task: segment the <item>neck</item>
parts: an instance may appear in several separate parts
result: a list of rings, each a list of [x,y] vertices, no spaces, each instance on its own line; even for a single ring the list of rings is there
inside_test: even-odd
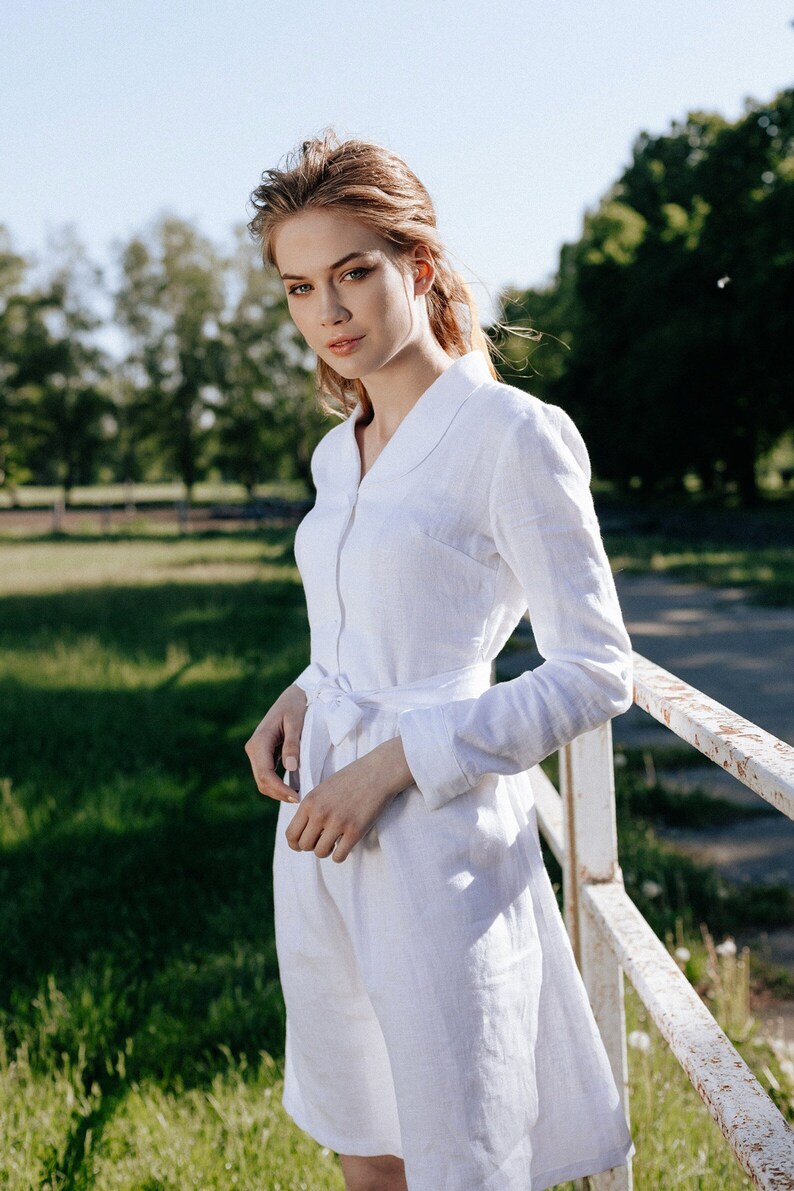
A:
[[[406,415],[427,389],[454,361],[455,357],[446,353],[434,339],[432,343],[411,346],[394,357],[375,374],[361,378],[373,408],[371,420],[375,440],[385,444]]]

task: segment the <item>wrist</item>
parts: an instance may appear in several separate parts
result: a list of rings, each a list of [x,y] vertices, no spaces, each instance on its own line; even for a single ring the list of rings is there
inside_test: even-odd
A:
[[[377,755],[374,759],[377,764],[379,777],[394,795],[413,783],[413,776],[408,766],[401,738],[397,736],[377,746],[374,751]]]

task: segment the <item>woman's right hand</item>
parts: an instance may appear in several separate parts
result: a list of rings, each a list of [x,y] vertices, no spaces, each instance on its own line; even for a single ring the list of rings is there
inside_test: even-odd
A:
[[[292,683],[279,697],[266,714],[244,746],[250,761],[254,777],[260,793],[278,800],[295,803],[299,801],[294,792],[276,773],[276,766],[280,759],[286,771],[296,772],[300,761],[300,739],[307,706],[306,693],[298,686]]]

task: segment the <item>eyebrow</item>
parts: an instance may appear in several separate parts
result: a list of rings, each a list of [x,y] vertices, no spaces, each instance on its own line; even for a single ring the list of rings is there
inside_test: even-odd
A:
[[[328,267],[328,271],[330,272],[351,260],[368,254],[369,250],[363,250],[361,251],[355,251],[348,254]],[[305,280],[305,278],[299,275],[281,274],[282,280]]]

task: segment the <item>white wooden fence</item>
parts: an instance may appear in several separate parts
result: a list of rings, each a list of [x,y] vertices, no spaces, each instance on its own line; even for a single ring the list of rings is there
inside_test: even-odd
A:
[[[791,1191],[794,1186],[794,1133],[626,892],[618,860],[611,723],[606,723],[560,751],[560,793],[539,767],[530,770],[540,829],[562,868],[565,922],[629,1118],[623,974],[630,980],[671,1049],[724,1134],[736,1158],[756,1186],[771,1191]],[[794,819],[794,749],[635,652],[634,657],[634,702],[789,817]],[[592,1191],[632,1191],[631,1164],[590,1178]]]

